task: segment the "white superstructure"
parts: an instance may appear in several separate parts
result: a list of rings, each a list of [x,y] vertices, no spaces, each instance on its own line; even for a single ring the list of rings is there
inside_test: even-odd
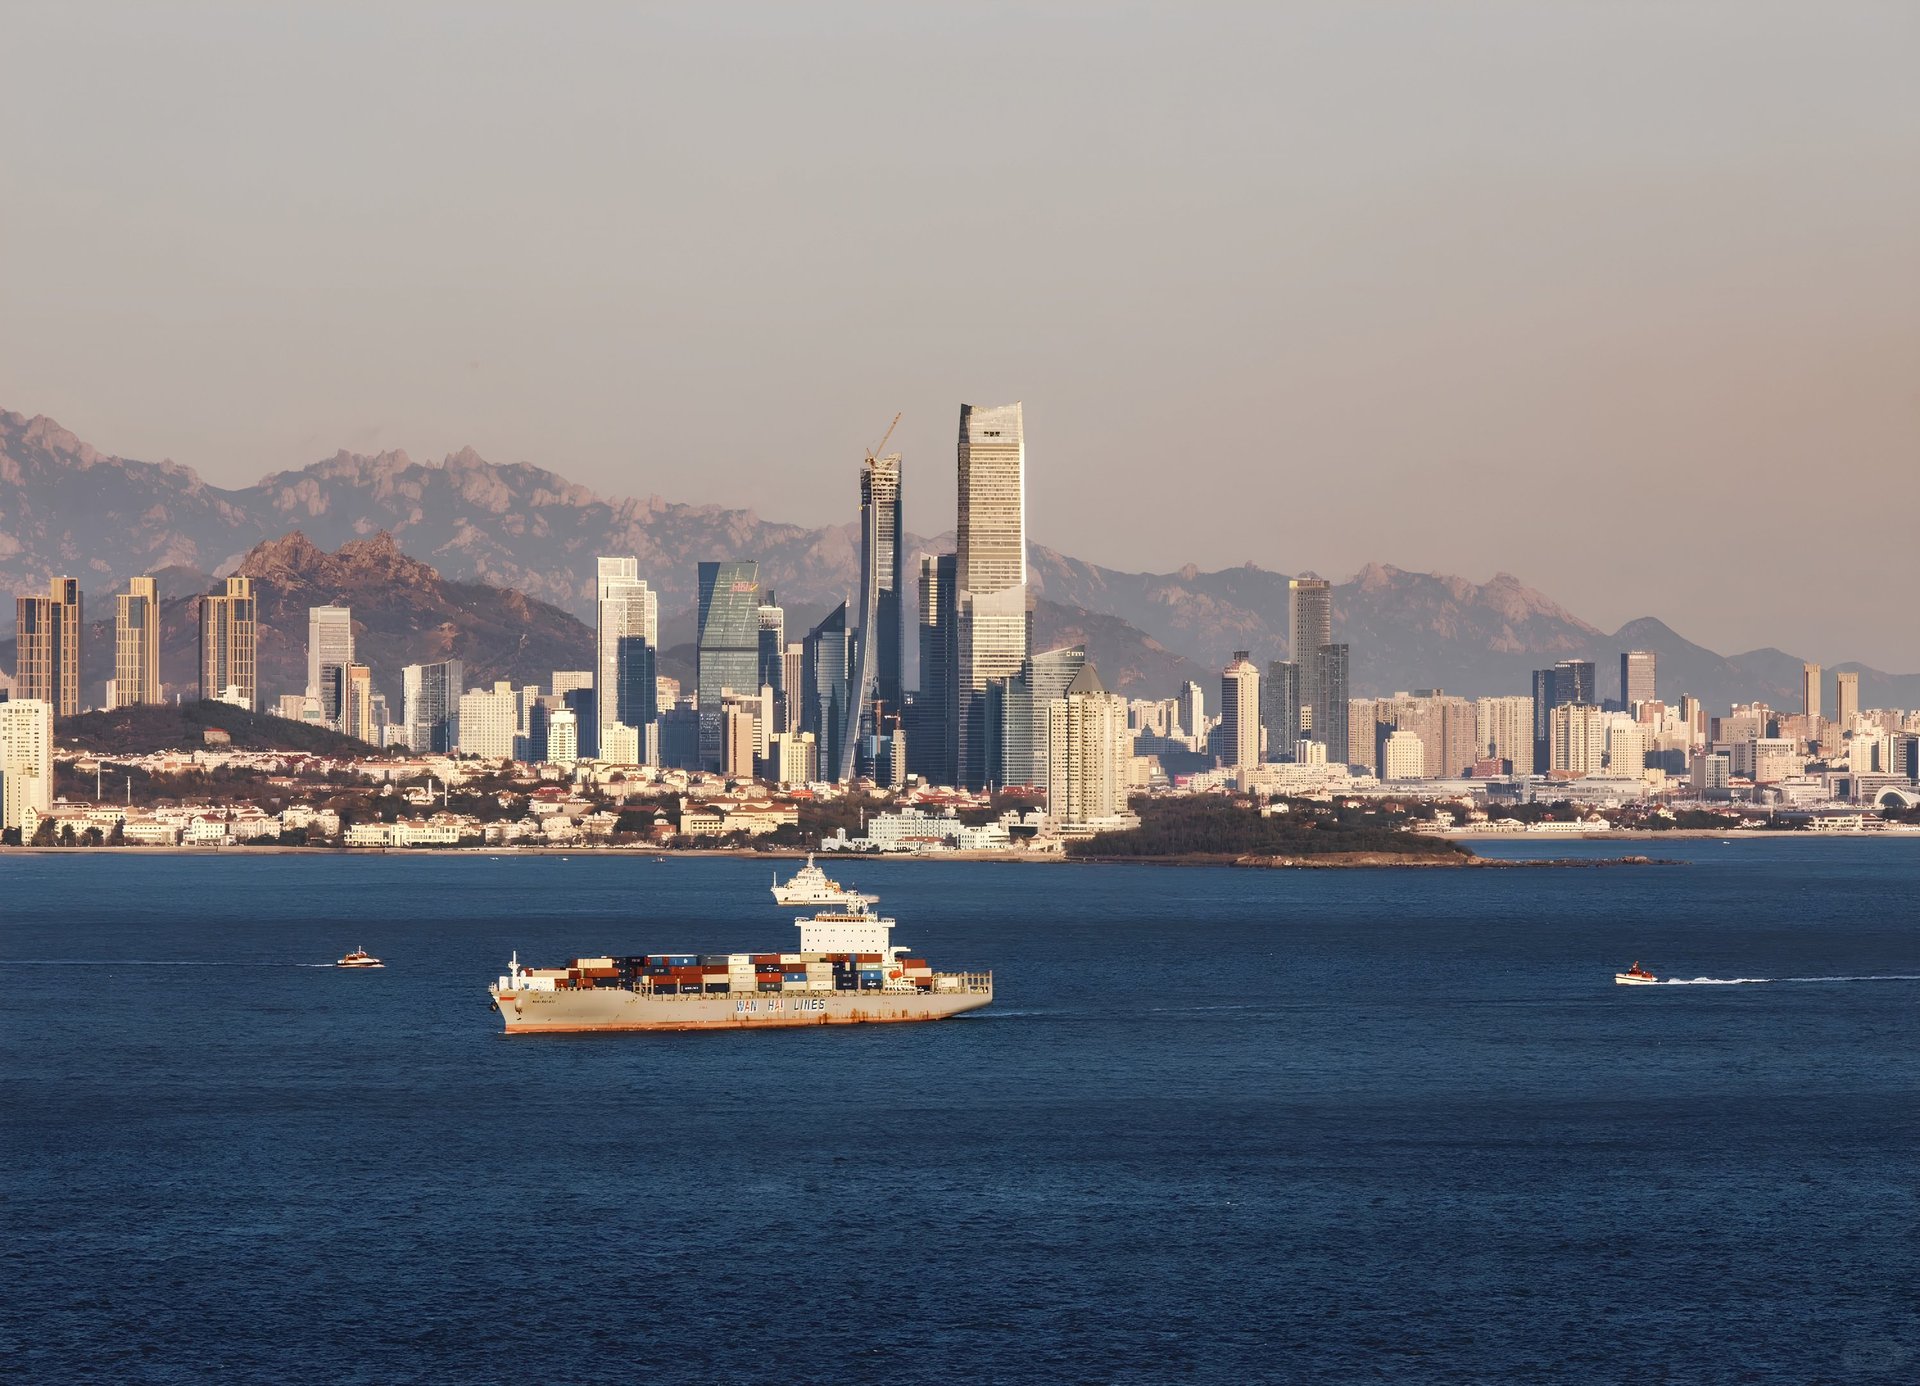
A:
[[[863,905],[875,902],[878,897],[851,892],[829,877],[814,862],[813,855],[809,852],[805,866],[783,885],[775,878],[771,891],[779,905],[839,905],[857,901]]]

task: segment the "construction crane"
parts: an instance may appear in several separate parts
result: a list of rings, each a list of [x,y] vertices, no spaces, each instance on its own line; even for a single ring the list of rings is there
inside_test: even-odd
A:
[[[871,463],[882,451],[903,414],[897,412],[882,437],[879,443],[868,449],[866,455],[866,460]]]

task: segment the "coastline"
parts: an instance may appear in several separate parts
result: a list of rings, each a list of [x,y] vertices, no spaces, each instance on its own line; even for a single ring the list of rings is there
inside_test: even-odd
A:
[[[1438,853],[1334,853],[1253,857],[1229,853],[1199,853],[1176,856],[1071,856],[1053,853],[958,851],[925,854],[810,851],[822,860],[849,862],[991,862],[1042,865],[1084,865],[1239,866],[1266,869],[1363,869],[1662,864],[1638,855],[1608,859],[1506,858]],[[754,859],[773,862],[802,861],[811,853],[807,848],[756,849],[743,847],[679,848],[585,844],[567,846],[353,847],[227,844],[214,846],[160,845],[0,846],[0,858],[25,855],[220,856],[314,855],[344,857],[401,857],[488,858],[559,856],[696,859]],[[1464,844],[1515,843],[1546,850],[1564,843],[1690,841],[1842,841],[1883,840],[1920,842],[1920,832],[1877,831],[1829,832],[1678,829],[1661,831],[1616,830],[1574,834],[1546,834],[1458,831],[1433,835],[1444,841]]]

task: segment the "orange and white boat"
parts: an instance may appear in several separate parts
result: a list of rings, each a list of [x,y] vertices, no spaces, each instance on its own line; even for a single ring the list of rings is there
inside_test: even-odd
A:
[[[1617,984],[1628,985],[1645,985],[1656,984],[1659,980],[1655,974],[1642,968],[1637,959],[1627,971],[1616,973],[1614,979]]]
[[[342,968],[363,969],[384,967],[384,963],[379,959],[371,955],[362,947],[358,947],[337,961],[336,966]]]

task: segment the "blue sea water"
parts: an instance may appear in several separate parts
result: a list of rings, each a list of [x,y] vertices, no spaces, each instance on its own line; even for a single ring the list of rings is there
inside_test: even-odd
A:
[[[839,873],[881,893],[902,939],[943,967],[991,967],[1000,997],[992,1010],[939,1025],[745,1033],[505,1038],[483,992],[513,949],[536,963],[596,952],[777,948],[793,934],[760,862],[687,859],[32,855],[0,857],[0,1375],[19,1381],[1244,1381],[1249,1380],[1912,1381],[1920,1377],[1915,1151],[1920,1137],[1920,842],[1702,842],[1663,845],[1676,867],[1443,872],[860,863]],[[1637,957],[1667,978],[1768,980],[1621,989],[1610,975]],[[315,967],[362,942],[390,965],[370,974]]]

